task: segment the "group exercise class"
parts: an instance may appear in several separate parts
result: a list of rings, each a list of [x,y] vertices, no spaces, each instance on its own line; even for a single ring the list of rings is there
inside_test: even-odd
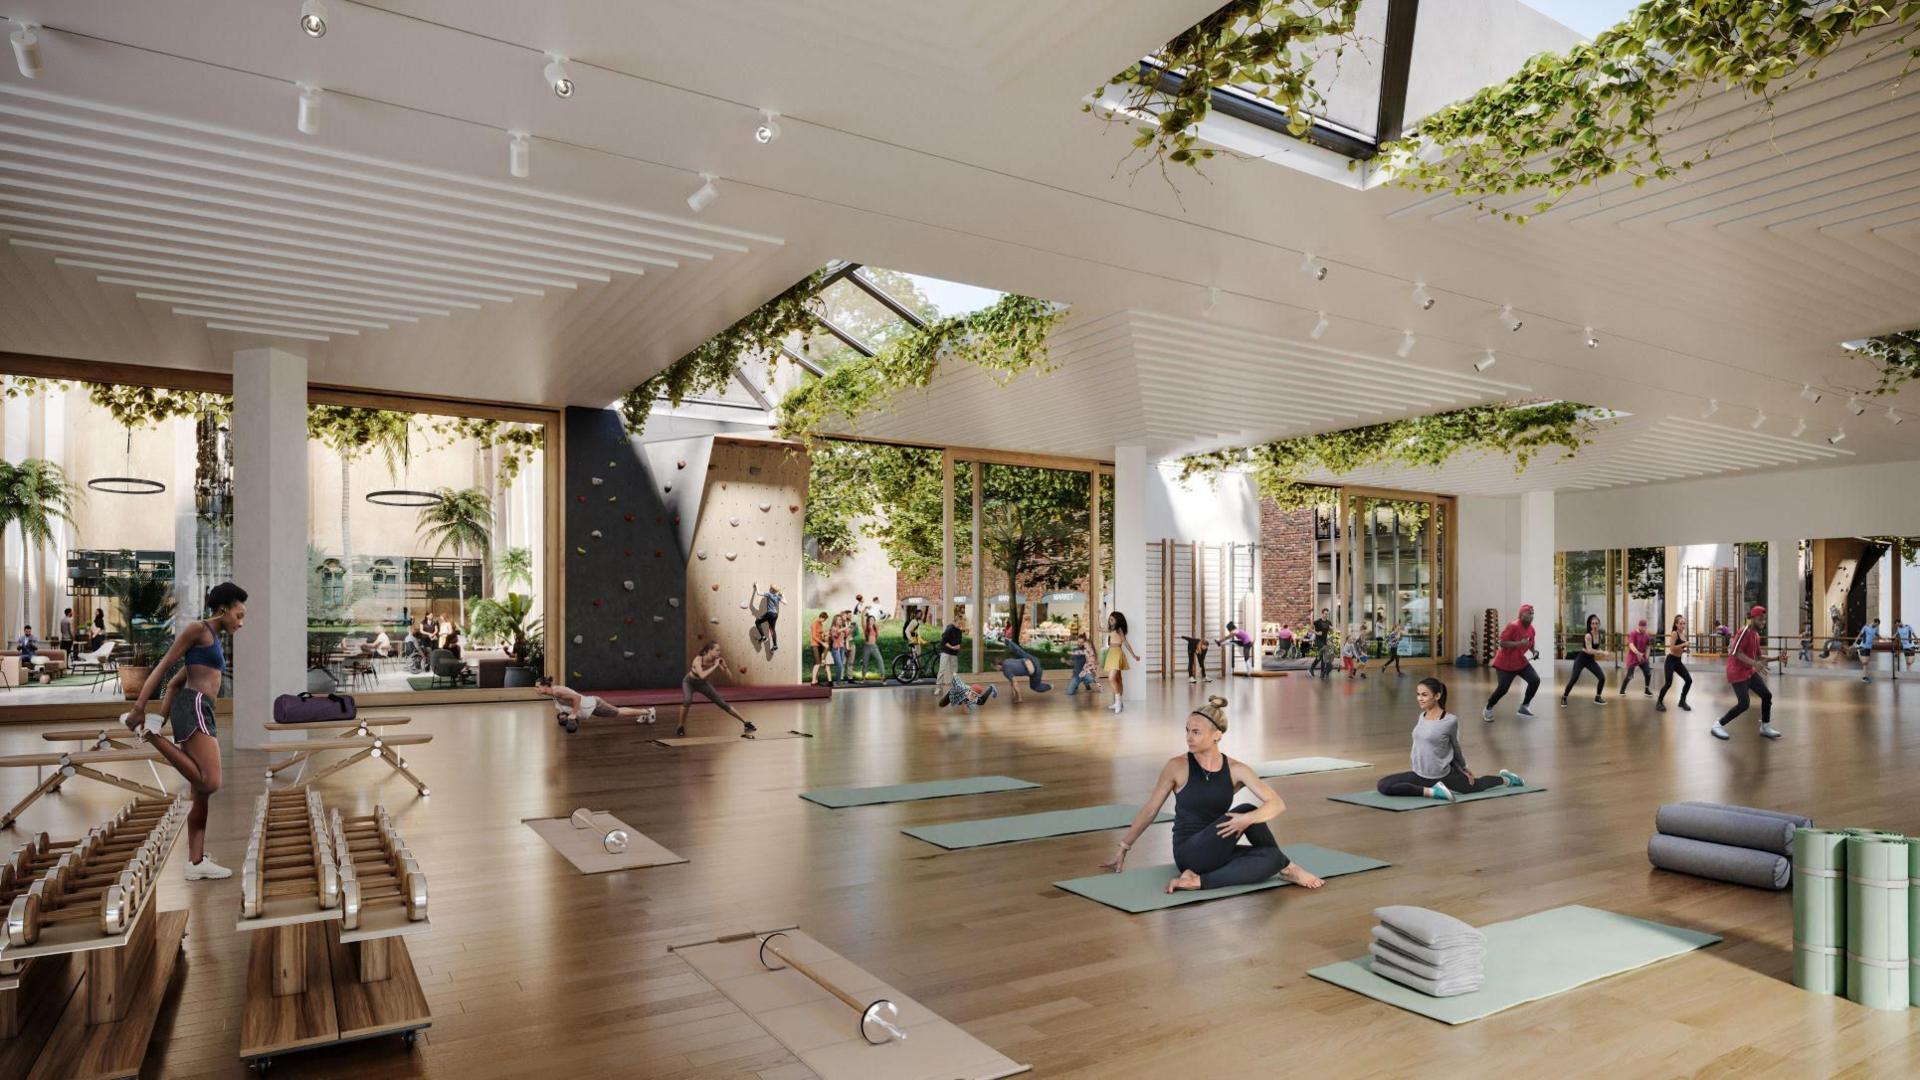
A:
[[[0,1079],[633,1077],[648,1080],[996,1080],[1003,1077],[1899,1077],[1920,1069],[1920,726],[1920,291],[1920,0],[1209,0],[778,3],[773,0],[0,0],[0,690]]]

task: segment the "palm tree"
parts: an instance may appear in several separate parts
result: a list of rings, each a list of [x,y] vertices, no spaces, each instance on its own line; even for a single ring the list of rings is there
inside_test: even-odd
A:
[[[484,564],[489,552],[493,510],[485,489],[476,486],[463,489],[442,488],[438,490],[439,501],[420,510],[418,530],[426,540],[434,544],[433,555],[438,556],[450,551],[457,559],[477,552]],[[456,577],[459,605],[459,624],[465,626],[464,593],[464,572],[456,569]]]
[[[18,526],[22,534],[23,549],[29,554],[22,572],[23,595],[22,622],[31,622],[31,556],[44,545],[53,541],[58,523],[72,524],[71,512],[79,495],[79,488],[69,480],[59,465],[46,459],[29,458],[17,463],[0,460],[0,538],[9,526]]]
[[[497,584],[510,591],[515,583],[520,583],[530,590],[533,588],[532,555],[529,546],[508,547],[501,553],[496,563]]]
[[[408,458],[412,418],[404,413],[350,406],[314,405],[308,409],[308,433],[310,439],[320,441],[335,451],[340,461],[340,521],[344,595],[352,595],[354,590],[353,557],[350,522],[350,474],[352,463],[370,452],[380,452],[391,477]]]

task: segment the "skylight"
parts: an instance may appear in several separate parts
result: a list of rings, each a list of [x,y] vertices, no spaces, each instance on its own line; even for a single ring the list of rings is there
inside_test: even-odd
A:
[[[1638,5],[1632,0],[1521,0],[1525,5],[1589,39],[1619,23]]]

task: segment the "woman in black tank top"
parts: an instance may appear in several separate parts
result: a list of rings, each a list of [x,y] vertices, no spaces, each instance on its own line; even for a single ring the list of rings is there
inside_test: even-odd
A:
[[[1226,757],[1218,748],[1227,727],[1226,700],[1215,695],[1188,717],[1186,727],[1187,754],[1170,759],[1162,769],[1151,795],[1118,845],[1117,853],[1102,867],[1120,873],[1131,846],[1156,817],[1170,794],[1174,798],[1173,855],[1179,874],[1168,882],[1167,891],[1216,888],[1261,882],[1278,875],[1307,888],[1320,888],[1323,880],[1286,858],[1267,824],[1286,809],[1281,799],[1249,766]],[[1233,794],[1244,785],[1261,803],[1232,805]],[[1251,846],[1238,844],[1243,833]]]

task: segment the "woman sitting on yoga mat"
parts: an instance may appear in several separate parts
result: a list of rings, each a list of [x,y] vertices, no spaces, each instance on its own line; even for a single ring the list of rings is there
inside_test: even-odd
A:
[[[1151,795],[1119,843],[1115,856],[1101,867],[1119,873],[1134,841],[1151,824],[1170,794],[1174,797],[1173,850],[1175,865],[1182,872],[1168,883],[1167,891],[1219,888],[1264,881],[1278,874],[1293,883],[1309,888],[1320,888],[1324,881],[1286,857],[1266,824],[1286,809],[1278,795],[1247,764],[1229,759],[1218,748],[1227,727],[1226,699],[1210,695],[1207,704],[1194,710],[1186,721],[1187,754],[1170,759],[1162,769]],[[1231,803],[1238,787],[1245,787],[1262,802],[1260,806]],[[1243,832],[1252,846],[1238,845]]]
[[[1413,771],[1389,775],[1378,781],[1376,788],[1381,795],[1392,796],[1423,797],[1452,802],[1457,800],[1457,793],[1479,793],[1506,785],[1519,787],[1525,782],[1517,775],[1503,768],[1494,776],[1476,776],[1467,766],[1458,738],[1458,718],[1446,711],[1447,691],[1446,685],[1435,677],[1421,679],[1416,688],[1416,700],[1421,709],[1413,734],[1411,761]]]

